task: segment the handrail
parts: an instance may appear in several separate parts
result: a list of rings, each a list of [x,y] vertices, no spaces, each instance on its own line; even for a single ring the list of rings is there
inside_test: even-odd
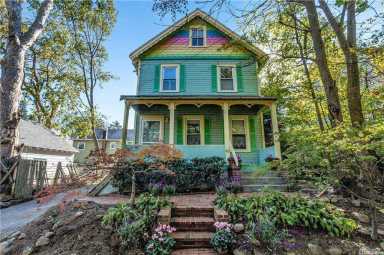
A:
[[[232,155],[232,156],[235,162],[236,166],[239,166],[239,164],[236,152],[235,151],[231,142],[229,142],[230,155],[231,153]]]

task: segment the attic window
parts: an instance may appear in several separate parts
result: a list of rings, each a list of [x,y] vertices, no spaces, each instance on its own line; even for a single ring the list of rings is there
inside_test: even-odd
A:
[[[204,47],[205,45],[205,29],[202,27],[192,27],[190,30],[190,43],[192,47]]]

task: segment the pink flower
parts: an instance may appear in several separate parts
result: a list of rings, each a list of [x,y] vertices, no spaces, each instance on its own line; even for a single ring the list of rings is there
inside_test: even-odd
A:
[[[228,230],[232,228],[232,224],[230,224],[226,222],[215,222],[214,225],[217,229],[228,229]]]

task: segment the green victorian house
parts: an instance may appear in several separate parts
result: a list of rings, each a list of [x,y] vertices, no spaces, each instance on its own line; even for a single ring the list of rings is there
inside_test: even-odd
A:
[[[138,80],[136,96],[122,95],[120,99],[125,101],[123,130],[127,130],[127,122],[130,108],[135,109],[135,145],[127,145],[124,131],[121,146],[139,148],[146,145],[158,143],[170,144],[182,152],[186,158],[216,156],[227,158],[237,154],[241,158],[243,163],[254,164],[262,164],[267,157],[281,158],[275,98],[261,96],[258,75],[267,58],[265,53],[201,10],[197,9],[172,25],[131,53],[130,57],[136,69]],[[270,113],[273,133],[272,146],[266,146],[264,135],[263,109],[269,109]]]

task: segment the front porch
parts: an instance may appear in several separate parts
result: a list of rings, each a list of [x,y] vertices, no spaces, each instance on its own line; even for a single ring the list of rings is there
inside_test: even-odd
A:
[[[169,144],[181,151],[185,158],[217,156],[227,158],[238,154],[244,163],[263,164],[267,157],[281,158],[276,111],[275,99],[270,97],[247,96],[207,97],[202,96],[190,97],[181,97],[169,96],[165,97],[137,96],[122,96],[121,99],[125,101],[122,146],[136,149],[156,143],[162,143]],[[271,119],[273,134],[273,145],[265,145],[263,111],[268,108],[271,113]],[[135,145],[126,145],[126,133],[130,107],[135,110]]]

